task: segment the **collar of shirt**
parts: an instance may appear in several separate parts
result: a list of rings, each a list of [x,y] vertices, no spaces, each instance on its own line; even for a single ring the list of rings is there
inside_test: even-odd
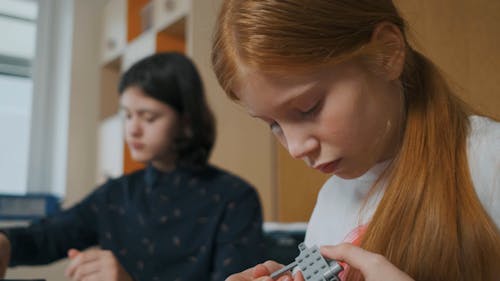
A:
[[[172,177],[177,174],[179,174],[179,168],[175,168],[170,171],[166,172],[160,170],[156,168],[150,163],[146,168],[145,171],[145,181],[147,186],[151,188],[158,186],[160,182],[161,183],[171,181]]]

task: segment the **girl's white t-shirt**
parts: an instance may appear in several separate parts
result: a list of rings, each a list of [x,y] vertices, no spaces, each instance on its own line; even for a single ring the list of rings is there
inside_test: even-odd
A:
[[[343,179],[333,175],[323,186],[319,193],[315,207],[307,227],[305,243],[308,247],[326,245],[334,245],[345,241],[347,235],[359,226],[367,222],[371,217],[382,195],[382,191],[374,194],[360,212],[366,196],[371,187],[380,174],[387,166],[389,162],[387,161],[382,163],[378,163],[362,176],[355,179]],[[467,141],[467,151],[470,173],[478,196],[485,209],[500,228],[500,123],[482,116],[470,116],[471,129]]]

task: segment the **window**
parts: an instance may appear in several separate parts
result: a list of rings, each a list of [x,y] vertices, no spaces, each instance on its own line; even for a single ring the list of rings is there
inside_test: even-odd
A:
[[[0,20],[28,25],[32,28],[16,29],[8,25],[0,25],[1,42],[0,51],[2,65],[0,91],[0,104],[4,114],[11,114],[7,123],[0,123],[0,189],[0,193],[21,195],[37,193],[50,193],[69,202],[93,189],[95,182],[95,145],[98,113],[97,109],[99,85],[99,46],[100,22],[87,20],[102,12],[104,1],[30,0],[0,0]],[[14,126],[13,112],[24,117]],[[15,47],[11,47],[15,40],[23,40]],[[5,41],[7,34],[12,37]],[[0,122],[7,119],[2,116]],[[16,137],[13,130],[17,130]]]
[[[0,33],[3,37],[0,46],[0,130],[2,131],[0,141],[1,152],[0,163],[0,193],[17,194],[23,194],[27,192],[29,162],[31,119],[33,90],[32,71],[35,49],[37,26],[38,2],[27,0],[0,0]]]

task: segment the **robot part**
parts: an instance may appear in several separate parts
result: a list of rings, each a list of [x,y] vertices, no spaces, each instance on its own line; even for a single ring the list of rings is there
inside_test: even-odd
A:
[[[300,253],[299,256],[295,258],[295,261],[279,270],[272,273],[270,277],[274,279],[297,266],[301,272],[306,281],[340,281],[338,274],[344,269],[339,263],[334,260],[327,261],[321,255],[317,246],[314,246],[308,249],[302,242],[299,246]]]

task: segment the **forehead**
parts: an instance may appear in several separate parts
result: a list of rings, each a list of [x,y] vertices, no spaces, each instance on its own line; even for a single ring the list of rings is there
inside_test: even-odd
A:
[[[157,108],[162,107],[167,105],[151,97],[144,93],[142,89],[138,87],[133,86],[125,89],[120,98],[120,102],[121,106],[129,109],[138,108]]]
[[[121,108],[127,111],[131,112],[135,112],[139,114],[150,114],[150,113],[163,115],[168,116],[179,116],[178,112],[172,107],[165,103],[157,100],[145,94],[143,90],[137,87],[128,87],[122,94],[120,100]]]
[[[320,72],[307,75],[270,74],[259,71],[250,71],[240,76],[239,81],[234,88],[233,92],[240,102],[241,105],[246,108],[251,115],[260,115],[273,110],[279,107],[284,106],[298,97],[305,94],[319,85],[323,79],[324,73]]]

